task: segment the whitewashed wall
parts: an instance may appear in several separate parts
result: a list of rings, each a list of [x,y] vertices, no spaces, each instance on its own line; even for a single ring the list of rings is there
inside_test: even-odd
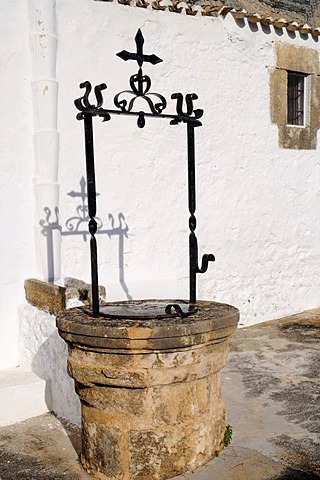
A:
[[[3,93],[1,123],[1,195],[2,215],[1,256],[0,369],[17,365],[19,336],[18,306],[23,302],[23,280],[33,276],[46,279],[47,258],[46,245],[39,222],[45,218],[44,209],[59,207],[62,232],[61,276],[74,276],[89,281],[89,243],[83,235],[70,235],[65,222],[75,216],[80,199],[67,193],[79,191],[81,177],[85,175],[83,125],[75,119],[74,99],[83,94],[77,85],[84,80],[108,85],[105,104],[111,106],[114,94],[128,87],[128,79],[137,69],[135,62],[124,62],[114,55],[122,49],[133,50],[136,31],[141,28],[145,38],[145,52],[159,55],[164,62],[155,66],[145,65],[145,71],[153,80],[152,90],[164,94],[169,101],[172,92],[198,93],[197,108],[204,108],[203,127],[197,129],[197,232],[200,253],[215,253],[216,261],[204,275],[199,275],[199,297],[231,303],[240,308],[242,324],[247,325],[319,305],[319,151],[279,150],[277,126],[270,124],[269,91],[269,71],[275,66],[274,43],[280,41],[317,49],[319,44],[311,38],[289,37],[286,31],[265,33],[260,26],[238,25],[231,15],[218,18],[194,17],[89,0],[34,0],[30,1],[2,0],[0,7],[1,29],[0,56]],[[95,121],[98,214],[107,233],[98,235],[99,247],[100,282],[106,285],[109,300],[148,297],[188,297],[188,223],[185,125],[171,126],[164,120],[148,119],[144,130],[138,129],[134,119],[117,117],[106,123]],[[58,98],[58,121],[37,123],[40,110],[34,96],[34,85],[47,77]],[[49,43],[37,60],[34,39],[46,34]],[[56,234],[54,252],[56,278],[60,277],[59,238]],[[41,143],[39,151],[35,137],[49,130],[48,151]],[[50,186],[40,199],[37,189],[43,179]],[[42,177],[46,165],[58,167],[58,180],[54,168],[47,179]],[[57,104],[53,102],[42,111],[52,114]],[[38,21],[46,20],[42,34],[37,28]],[[175,111],[172,102],[167,112]]]
[[[24,305],[19,309],[20,323],[20,344],[21,366],[29,369],[45,382],[45,387],[42,393],[45,401],[45,408],[49,411],[53,411],[60,417],[62,417],[75,424],[81,424],[80,409],[80,401],[74,390],[74,381],[67,375],[67,344],[59,337],[55,323],[55,317],[46,312],[40,311],[32,305]],[[20,409],[24,408],[20,404]]]
[[[36,274],[35,263],[34,232],[34,201],[32,177],[33,173],[32,132],[32,103],[30,81],[31,76],[30,67],[29,33],[27,3],[16,0],[0,1],[0,24],[1,104],[0,127],[1,136],[0,147],[0,193],[1,215],[0,272],[0,370],[16,365],[18,361],[19,326],[18,321],[18,305],[24,300],[24,279]]]
[[[79,181],[84,172],[83,124],[75,120],[74,98],[83,95],[77,85],[86,79],[95,84],[106,81],[105,104],[111,106],[114,94],[128,87],[128,77],[138,69],[133,61],[124,62],[114,55],[123,49],[134,51],[134,37],[138,28],[142,29],[145,39],[145,53],[156,53],[164,62],[155,66],[145,65],[145,72],[153,78],[152,90],[162,93],[169,99],[172,92],[198,93],[197,108],[204,108],[203,127],[197,129],[197,231],[200,253],[215,253],[216,261],[204,275],[199,275],[199,298],[213,299],[233,304],[241,309],[241,323],[247,325],[319,305],[319,151],[279,150],[277,126],[270,124],[269,91],[269,72],[275,66],[274,43],[280,41],[317,49],[318,45],[312,38],[305,40],[298,34],[293,40],[285,30],[279,36],[272,27],[270,33],[261,32],[261,27],[239,26],[231,16],[216,18],[192,17],[85,0],[70,2],[59,0],[57,6],[59,47],[57,65],[57,75],[60,86],[59,104],[61,209],[61,223],[65,231],[65,221],[74,214],[77,200],[67,195],[71,190],[79,190]],[[109,229],[108,213],[113,215],[117,227],[117,216],[121,211],[128,226],[128,237],[124,238],[123,255],[124,286],[119,283],[119,236],[99,235],[100,282],[106,285],[110,299],[148,297],[188,296],[188,210],[187,206],[185,126],[170,126],[166,121],[150,119],[143,130],[138,129],[133,118],[113,118],[110,122],[95,121],[98,215]],[[62,267],[64,275],[73,275],[89,280],[89,245],[79,236],[62,236]],[[167,111],[173,111],[173,103]]]

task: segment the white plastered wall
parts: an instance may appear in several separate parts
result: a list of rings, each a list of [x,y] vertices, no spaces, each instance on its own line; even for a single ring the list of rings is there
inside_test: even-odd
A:
[[[1,31],[1,42],[0,53],[2,98],[1,133],[1,166],[0,177],[2,216],[2,229],[0,254],[1,276],[0,321],[0,369],[15,367],[20,363],[19,352],[19,321],[18,308],[24,298],[24,279],[34,277],[49,281],[58,281],[60,277],[60,229],[52,230],[49,240],[41,223],[46,220],[46,208],[54,212],[59,207],[58,164],[58,145],[57,119],[58,85],[55,79],[55,70],[57,38],[55,34],[55,0],[43,0],[15,1],[3,0],[0,7]],[[48,254],[48,239],[53,246],[52,255]]]
[[[0,130],[1,134],[0,151],[1,232],[0,263],[1,268],[0,275],[0,370],[18,365],[19,332],[18,305],[24,300],[24,279],[36,274],[33,222],[34,203],[32,179],[33,175],[32,118],[32,103],[30,83],[30,69],[29,36],[27,3],[16,0],[2,0],[0,4],[0,13],[1,27],[0,31],[1,103]]]
[[[80,178],[85,175],[83,125],[75,119],[74,99],[83,95],[78,83],[88,79],[93,85],[105,82],[109,87],[104,93],[105,105],[112,107],[113,95],[128,88],[128,77],[137,71],[136,62],[120,60],[115,54],[123,49],[135,51],[134,36],[140,27],[145,37],[145,53],[156,53],[164,62],[155,66],[146,65],[144,70],[153,80],[151,91],[163,93],[169,101],[172,92],[197,93],[199,98],[194,106],[204,108],[203,127],[196,129],[197,207],[199,254],[214,252],[216,259],[206,274],[198,276],[198,297],[231,303],[240,308],[242,324],[246,325],[317,306],[319,302],[319,151],[279,150],[277,126],[270,123],[269,72],[275,65],[274,42],[285,42],[317,49],[319,44],[313,39],[274,29],[262,31],[261,25],[250,26],[245,22],[236,22],[231,15],[217,18],[193,17],[86,0],[75,3],[58,0],[57,7],[59,44],[57,74],[60,83],[59,126],[61,133],[60,170],[62,230],[67,232],[66,221],[74,215],[79,201],[67,193],[79,190]],[[98,235],[99,250],[100,282],[106,285],[109,299],[152,297],[188,297],[188,221],[186,167],[186,133],[184,125],[170,126],[167,121],[150,119],[143,130],[138,129],[133,118],[114,118],[109,122],[95,121],[95,132],[98,214],[106,230],[111,229],[109,214],[115,218],[114,227],[118,226],[117,216],[122,213],[128,228],[127,237],[118,233]],[[62,268],[65,275],[73,275],[89,280],[89,245],[81,235],[62,235]],[[166,111],[174,111],[173,101]]]

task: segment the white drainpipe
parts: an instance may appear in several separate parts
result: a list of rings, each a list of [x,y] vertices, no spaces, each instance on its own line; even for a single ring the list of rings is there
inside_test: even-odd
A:
[[[34,153],[35,167],[34,186],[36,209],[35,229],[38,257],[42,274],[43,280],[51,282],[59,282],[61,271],[61,237],[57,215],[59,206],[58,162],[59,158],[59,135],[57,127],[58,83],[56,79],[56,61],[57,45],[55,0],[28,0],[29,14],[31,62],[32,66],[32,79],[34,143]]]

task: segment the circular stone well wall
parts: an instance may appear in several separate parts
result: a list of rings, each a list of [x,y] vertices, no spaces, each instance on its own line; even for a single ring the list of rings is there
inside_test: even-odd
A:
[[[239,317],[239,311],[232,306],[211,302],[197,302],[197,313],[185,318],[169,315],[149,317],[119,318],[93,317],[83,310],[78,308],[65,311],[57,317],[59,333],[69,345],[68,368],[69,375],[75,380],[76,391],[81,401],[82,413],[82,451],[80,459],[85,470],[97,478],[105,480],[163,480],[197,468],[213,458],[214,454],[222,448],[225,429],[225,407],[221,396],[219,372],[226,362],[227,357],[228,337],[235,331]],[[134,301],[121,304],[143,309],[144,301]],[[161,301],[161,303],[177,303],[170,301]]]

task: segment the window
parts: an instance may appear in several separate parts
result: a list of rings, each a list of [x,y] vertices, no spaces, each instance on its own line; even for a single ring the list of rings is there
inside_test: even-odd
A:
[[[319,51],[305,47],[279,42],[275,42],[275,66],[270,72],[270,110],[271,122],[278,126],[278,142],[280,148],[306,150],[317,149],[317,138],[320,127],[320,72]]]
[[[304,74],[293,72],[288,72],[287,77],[287,124],[297,126],[305,126],[306,100],[306,75]]]

